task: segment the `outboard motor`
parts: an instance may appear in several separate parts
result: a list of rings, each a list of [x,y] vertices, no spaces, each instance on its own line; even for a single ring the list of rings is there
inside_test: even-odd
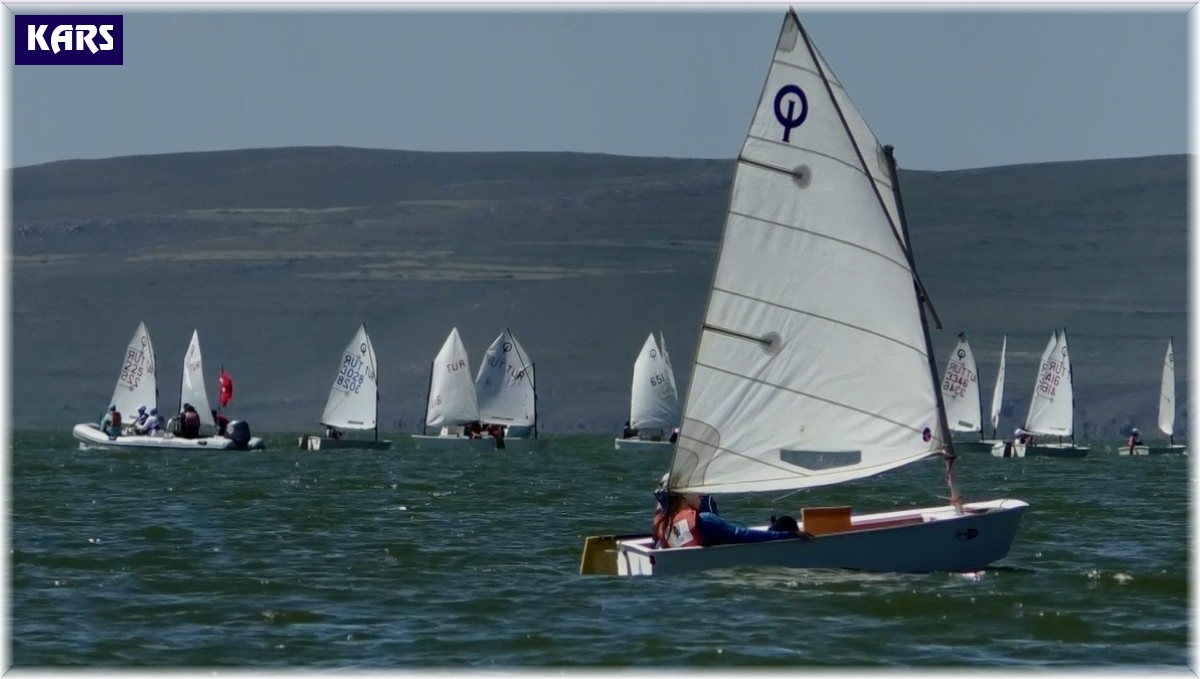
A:
[[[227,425],[226,433],[226,437],[233,441],[235,449],[240,450],[247,450],[251,437],[250,427],[246,421],[234,420]]]

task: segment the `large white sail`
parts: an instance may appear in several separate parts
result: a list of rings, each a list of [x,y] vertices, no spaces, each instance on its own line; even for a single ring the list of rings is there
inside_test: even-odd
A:
[[[198,332],[194,331],[185,356],[181,389],[181,404],[191,404],[198,412],[202,425],[215,426],[204,383],[201,352],[198,337]]]
[[[991,419],[991,425],[994,432],[998,427],[1000,414],[1002,406],[1005,376],[1006,360],[1006,351],[1007,335],[1005,334],[1002,344],[1002,348],[997,379],[992,396]]]
[[[795,489],[836,483],[873,475],[942,451],[936,389],[886,154],[791,11],[783,25],[770,71],[738,162],[716,270],[700,336],[679,439],[672,462],[670,485],[675,490],[712,493]]]
[[[674,379],[665,350],[651,333],[647,338],[635,362],[631,390],[631,426],[642,431],[665,431],[679,424],[680,411]]]
[[[1166,435],[1173,436],[1175,416],[1175,377],[1173,353],[1173,341],[1169,340],[1163,367],[1158,416],[1158,427]]]
[[[949,427],[952,431],[963,432],[979,432],[981,428],[981,404],[976,363],[969,344],[964,333],[960,333],[955,347],[948,362],[941,386]]]
[[[433,428],[448,426],[458,426],[480,420],[475,386],[472,380],[469,367],[469,357],[457,330],[453,328],[433,362],[431,375],[425,426]]]
[[[486,423],[498,423],[508,425],[528,426],[535,424],[535,378],[532,364],[527,355],[510,331],[506,329],[496,339],[488,349],[476,377],[475,384],[480,420]]]
[[[346,347],[341,358],[337,375],[333,383],[320,422],[325,425],[346,429],[364,430],[376,428],[378,399],[376,356],[364,323]]]
[[[123,358],[122,365],[111,402],[121,414],[124,421],[132,423],[136,418],[138,405],[145,405],[148,411],[157,407],[157,390],[155,357],[152,343],[144,322],[141,322],[131,339]]]
[[[1073,392],[1071,384],[1070,365],[1065,332],[1060,335],[1056,330],[1043,353],[1026,423],[1025,429],[1035,434],[1066,436],[1071,435],[1073,427]]]

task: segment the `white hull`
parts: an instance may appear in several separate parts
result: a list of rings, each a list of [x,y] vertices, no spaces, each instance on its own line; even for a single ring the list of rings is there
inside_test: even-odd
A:
[[[965,505],[966,513],[959,516],[951,506],[880,513],[852,517],[852,528],[847,531],[819,535],[810,540],[780,540],[770,542],[654,550],[650,536],[613,539],[601,558],[606,568],[580,569],[586,572],[622,575],[676,575],[706,570],[753,566],[801,568],[832,568],[876,572],[972,572],[981,570],[1008,554],[1027,503],[1018,500],[1006,499]],[[589,565],[585,546],[584,568]]]
[[[135,435],[125,435],[113,438],[100,431],[96,424],[77,424],[73,430],[73,437],[80,441],[80,447],[87,449],[97,448],[101,449],[178,450],[237,450],[233,440],[220,436],[213,436],[190,439],[175,436],[171,434],[141,436]],[[265,444],[261,438],[252,437],[245,450],[265,450]]]
[[[389,440],[341,439],[334,439],[312,435],[306,435],[299,438],[299,449],[304,450],[316,451],[321,450],[349,449],[387,450],[391,448],[393,442]]]
[[[670,451],[674,445],[668,441],[657,441],[643,440],[634,438],[630,439],[616,438],[614,442],[614,446],[615,450],[633,452]]]
[[[1035,444],[1031,446],[1013,442],[1010,449],[1009,442],[1000,441],[995,443],[990,453],[995,457],[1057,457],[1080,458],[1087,456],[1090,448],[1085,446],[1076,446],[1069,443],[1057,443]]]
[[[995,445],[1004,442],[997,440],[967,441],[962,441],[954,440],[953,446],[956,453],[983,454],[990,454]]]
[[[1187,455],[1187,445],[1177,444],[1176,445],[1156,446],[1142,445],[1134,446],[1132,449],[1128,446],[1122,445],[1118,447],[1118,454],[1125,456],[1143,456],[1169,454],[1180,454]]]
[[[412,435],[412,439],[417,448],[424,451],[463,451],[467,450],[482,451],[497,450],[496,440],[491,437],[473,439],[461,436],[419,435]],[[514,451],[541,450],[544,446],[544,439],[528,438],[504,438],[504,451]]]

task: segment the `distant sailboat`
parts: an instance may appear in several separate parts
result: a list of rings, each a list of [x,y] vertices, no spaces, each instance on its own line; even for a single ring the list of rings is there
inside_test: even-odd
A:
[[[350,449],[390,449],[392,442],[388,440],[380,441],[378,437],[378,366],[375,351],[363,323],[343,352],[320,422],[328,428],[324,436],[309,435],[300,437],[299,448],[305,450]],[[373,431],[373,440],[347,438],[341,435],[343,430],[358,431]]]
[[[618,437],[613,444],[617,450],[634,451],[667,450],[672,446],[671,432],[679,424],[680,418],[678,396],[673,372],[661,333],[658,341],[650,332],[635,362],[631,387],[631,405],[629,425],[637,433],[630,437]]]
[[[941,386],[943,400],[950,430],[956,433],[979,433],[980,441],[954,440],[955,451],[961,453],[990,453],[993,443],[982,440],[982,411],[977,366],[969,343],[964,333],[960,333],[955,347],[947,363]]]
[[[417,448],[423,450],[486,450],[496,448],[495,442],[491,438],[469,436],[466,428],[479,422],[479,410],[474,383],[470,375],[469,358],[457,329],[453,327],[431,365],[423,432],[412,436],[413,441]]]
[[[1160,431],[1168,436],[1170,441],[1168,445],[1150,445],[1144,444],[1131,446],[1123,445],[1118,449],[1119,454],[1128,455],[1187,454],[1187,446],[1182,444],[1175,444],[1173,438],[1175,415],[1175,376],[1173,350],[1173,339],[1169,339],[1168,345],[1164,359],[1161,383],[1157,425]]]
[[[787,12],[764,88],[738,160],[719,253],[696,353],[680,432],[663,492],[676,494],[776,493],[850,482],[934,457],[945,459],[951,499],[948,505],[920,508],[907,505],[875,514],[853,514],[850,507],[802,508],[800,526],[812,539],[665,548],[648,535],[591,536],[586,540],[579,570],[584,574],[665,575],[747,566],[848,569],[891,572],[977,571],[1006,556],[1028,504],[1015,498],[963,503],[953,477],[954,454],[924,311],[925,293],[915,269],[891,147],[881,147],[793,12]]]
[[[509,329],[505,329],[488,348],[475,379],[475,387],[479,410],[479,418],[486,432],[497,426],[502,434],[496,446],[511,449],[541,448],[537,427],[537,403],[535,366],[519,342]]]
[[[1088,453],[1089,447],[1075,445],[1073,433],[1074,401],[1073,392],[1073,375],[1067,343],[1067,334],[1065,328],[1060,335],[1056,330],[1049,341],[1040,360],[1038,378],[1034,388],[1028,414],[1022,431],[1033,438],[1032,444],[1022,442],[1015,437],[1012,442],[999,442],[992,448],[992,455],[998,457],[1050,456],[1055,457],[1085,457]],[[1041,438],[1053,435],[1057,440],[1046,441]],[[1061,437],[1070,437],[1070,442],[1063,442]]]
[[[266,447],[261,438],[251,436],[248,424],[243,421],[230,422],[227,436],[210,435],[187,438],[174,434],[169,427],[153,435],[134,435],[128,427],[136,418],[136,405],[145,404],[148,410],[156,407],[157,393],[153,347],[143,322],[139,327],[127,350],[114,397],[114,403],[121,412],[123,424],[127,426],[123,436],[110,436],[91,423],[76,425],[72,433],[83,448],[169,450],[190,449],[234,450],[260,450]],[[203,368],[198,333],[194,331],[184,359],[180,393],[180,410],[185,403],[195,408],[201,424],[215,427],[203,381]],[[126,415],[124,408],[129,408],[132,414]],[[164,421],[168,420],[164,413],[159,414]]]

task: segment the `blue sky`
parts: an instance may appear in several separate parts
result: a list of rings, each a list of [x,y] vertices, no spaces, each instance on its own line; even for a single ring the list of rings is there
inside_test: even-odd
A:
[[[117,67],[11,67],[12,166],[75,158],[289,145],[334,145],[438,151],[574,151],[653,156],[733,158],[743,141],[771,56],[786,4],[746,11],[682,6],[635,10],[561,6],[549,9],[401,8],[346,12],[294,8],[241,13],[97,7],[88,10],[124,14],[124,65]],[[1035,162],[1180,153],[1188,151],[1188,23],[1185,5],[1162,10],[978,8],[954,12],[942,7],[829,11],[798,7],[802,21],[881,142],[895,145],[901,166],[912,169],[955,169]]]

